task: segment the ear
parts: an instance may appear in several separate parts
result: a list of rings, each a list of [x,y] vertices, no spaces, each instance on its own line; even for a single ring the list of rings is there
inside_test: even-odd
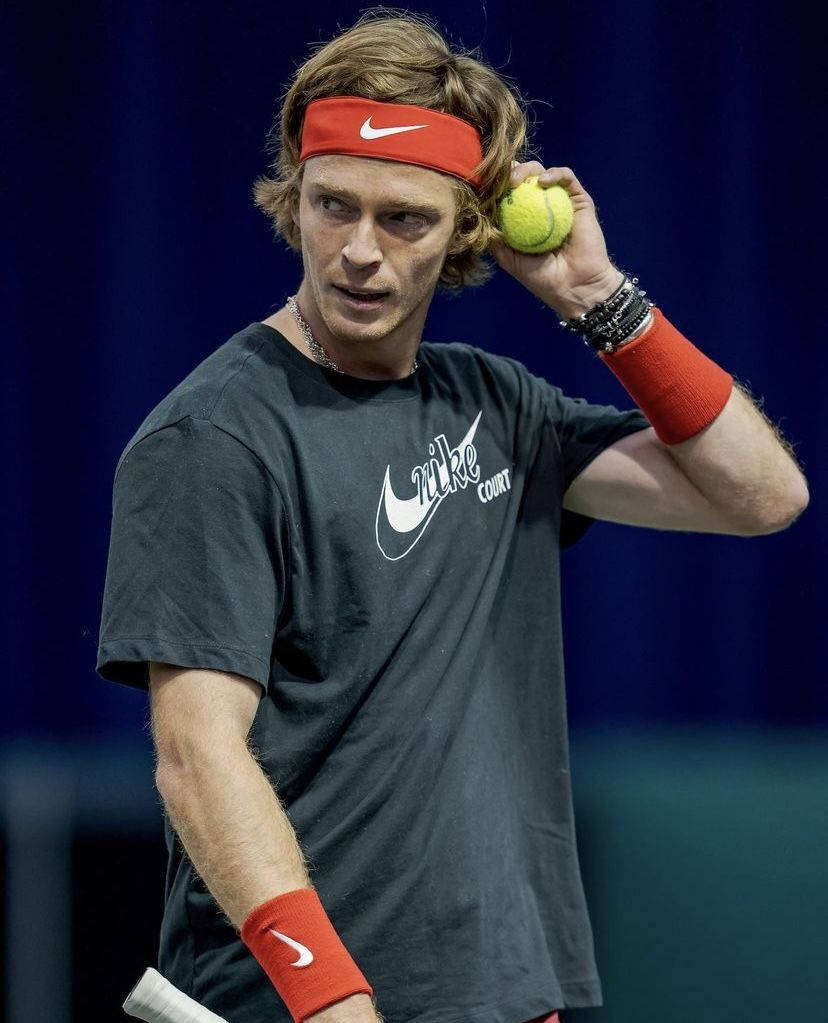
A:
[[[448,256],[456,255],[464,251],[468,247],[460,237],[458,232],[456,230],[449,244],[446,254]]]
[[[296,228],[300,231],[300,215],[299,213],[301,201],[301,192],[304,176],[304,165],[302,165],[300,174],[296,183],[296,187],[293,193],[294,197],[290,207],[290,214]]]
[[[477,224],[477,218],[472,212],[460,222],[455,222],[453,233],[449,242],[449,246],[447,250],[447,255],[457,255],[470,249],[469,240],[472,235]]]

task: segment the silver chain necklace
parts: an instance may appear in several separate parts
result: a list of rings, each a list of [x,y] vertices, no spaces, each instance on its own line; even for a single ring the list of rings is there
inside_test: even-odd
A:
[[[311,352],[326,366],[338,372],[343,372],[329,356],[323,347],[315,338],[309,326],[300,313],[296,300],[296,296],[288,296],[286,303],[298,326]],[[411,372],[415,371],[418,367],[418,363],[415,357]]]

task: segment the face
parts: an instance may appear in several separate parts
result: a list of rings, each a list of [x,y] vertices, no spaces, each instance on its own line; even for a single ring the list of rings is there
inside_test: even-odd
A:
[[[300,294],[313,326],[344,342],[418,343],[428,309],[454,233],[455,200],[450,178],[439,172],[399,162],[338,155],[322,155],[305,161],[297,223],[302,237],[304,278]],[[363,299],[351,297],[345,289],[382,294]]]

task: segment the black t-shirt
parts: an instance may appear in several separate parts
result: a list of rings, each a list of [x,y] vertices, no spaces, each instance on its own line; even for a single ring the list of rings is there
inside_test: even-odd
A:
[[[111,536],[96,670],[105,679],[146,688],[148,660],[235,672],[265,687],[249,737],[282,800],[309,865],[311,881],[345,946],[368,980],[387,1023],[517,1023],[560,1008],[600,1006],[602,995],[577,856],[571,792],[559,596],[559,547],[575,541],[593,520],[562,511],[562,495],[575,476],[606,446],[650,424],[641,412],[573,400],[516,361],[461,343],[421,343],[418,370],[400,381],[364,381],[321,368],[268,326],[254,321],[213,352],[158,404],[129,441],[115,471]],[[199,879],[164,818],[169,856],[158,968],[175,984],[232,1023],[290,1022],[285,1005]]]

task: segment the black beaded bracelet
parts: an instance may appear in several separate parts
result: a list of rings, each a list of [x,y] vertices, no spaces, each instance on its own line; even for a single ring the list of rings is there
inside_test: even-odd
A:
[[[578,317],[558,320],[561,326],[582,337],[585,343],[597,352],[613,353],[644,322],[654,305],[646,296],[646,290],[637,288],[638,277],[631,278],[623,271],[625,278],[613,294],[587,312]]]

